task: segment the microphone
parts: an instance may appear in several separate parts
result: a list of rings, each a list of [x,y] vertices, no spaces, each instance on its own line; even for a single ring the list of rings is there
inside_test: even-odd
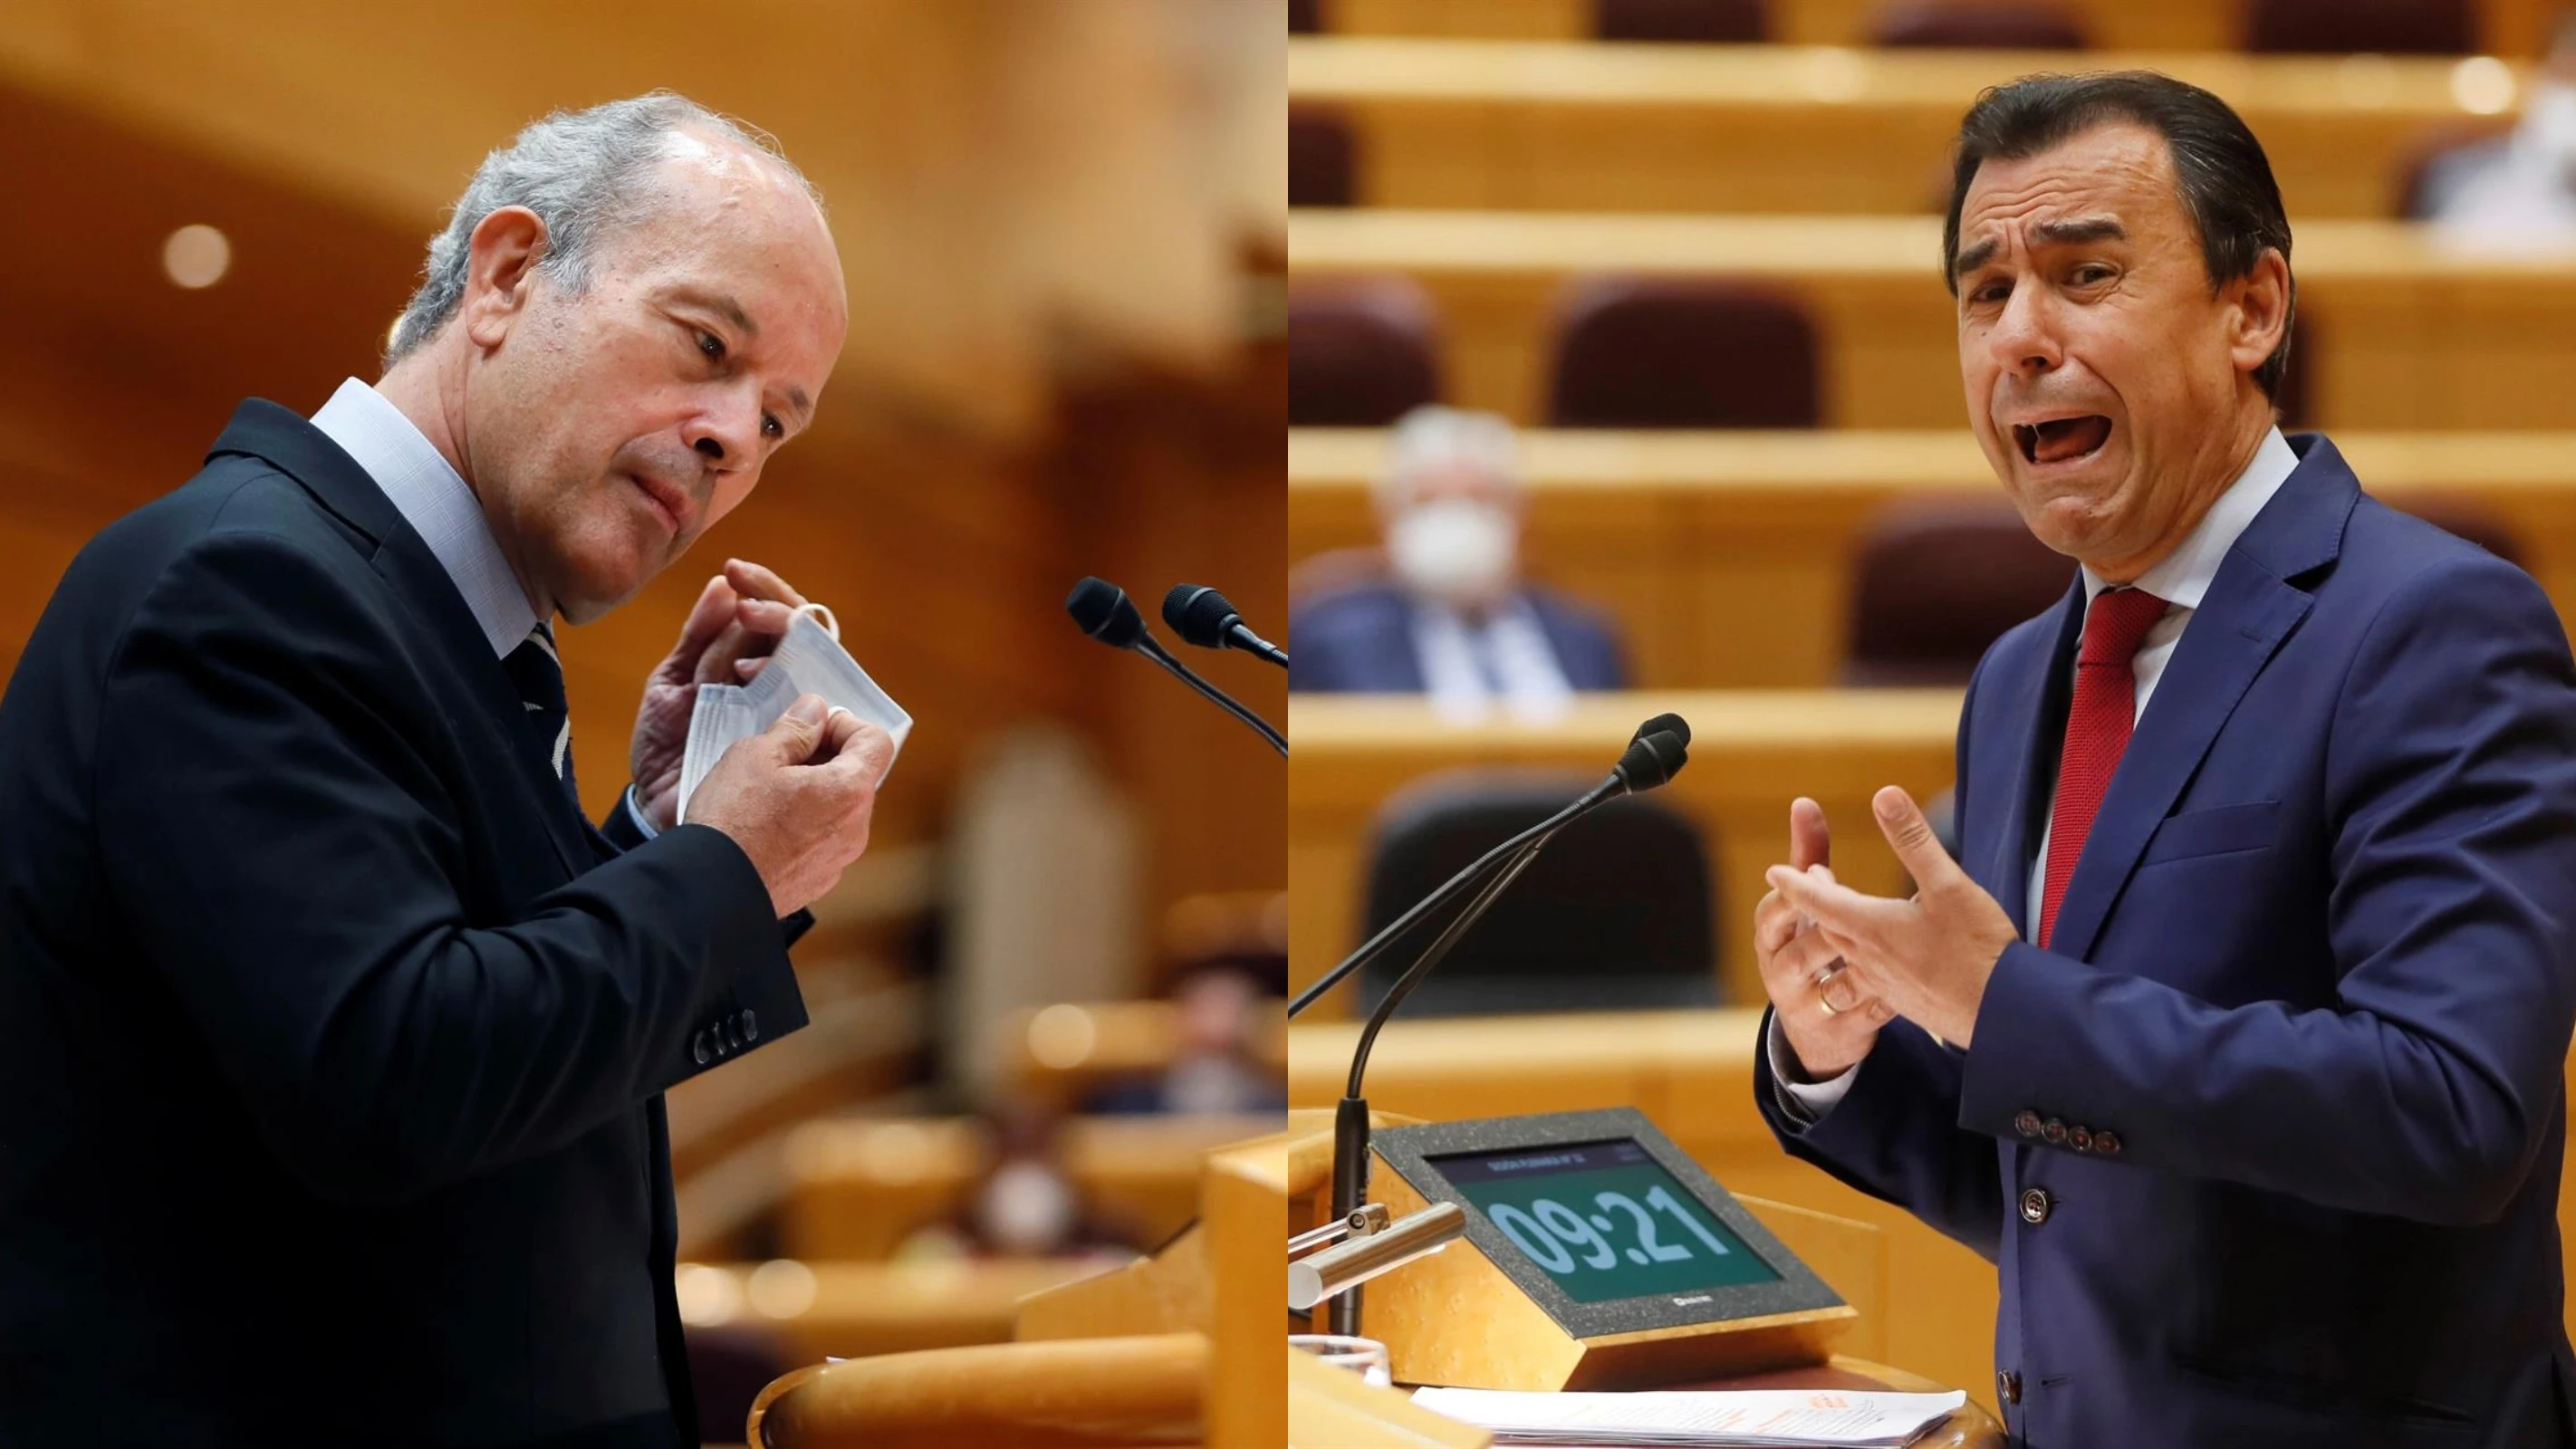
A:
[[[1252,631],[1227,599],[1212,587],[1178,584],[1168,591],[1161,607],[1164,619],[1184,641],[1202,648],[1242,650],[1284,669],[1290,664],[1287,654]]]
[[[1409,994],[1492,907],[1557,831],[1616,796],[1653,790],[1668,782],[1687,763],[1687,725],[1676,716],[1659,716],[1642,725],[1608,778],[1559,814],[1488,853],[1379,935],[1390,938],[1434,901],[1451,893],[1508,852],[1507,862],[1392,986],[1365,1023],[1354,1051],[1345,1096],[1336,1106],[1332,1204],[1334,1215],[1347,1218],[1364,1197],[1368,1173],[1369,1113],[1363,1094],[1365,1069],[1378,1033]],[[1357,1334],[1361,1294],[1355,1287],[1330,1303],[1331,1332]],[[1347,973],[1347,961],[1318,986],[1325,987]],[[1364,961],[1378,943],[1374,939],[1351,959]],[[1321,993],[1311,988],[1305,1001]]]
[[[1351,974],[1381,954],[1433,910],[1453,898],[1517,850],[1544,838],[1617,794],[1657,787],[1681,767],[1691,731],[1680,715],[1665,712],[1639,725],[1611,778],[1562,811],[1493,848],[1397,918],[1294,998],[1286,1013],[1292,1018],[1302,1013]],[[1631,784],[1629,770],[1650,771],[1653,765],[1633,762],[1640,742],[1654,735],[1672,736],[1673,763],[1649,783]]]
[[[1286,739],[1259,716],[1187,668],[1152,637],[1136,607],[1122,589],[1096,577],[1085,577],[1072,589],[1065,604],[1068,613],[1085,634],[1115,648],[1140,653],[1258,733],[1283,757],[1289,752]]]

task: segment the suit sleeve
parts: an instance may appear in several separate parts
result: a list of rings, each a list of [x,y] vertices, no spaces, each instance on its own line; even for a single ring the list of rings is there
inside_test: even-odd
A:
[[[1862,1192],[1899,1206],[1993,1262],[1998,1253],[2003,1209],[1999,1160],[1994,1139],[1961,1125],[1962,1062],[1960,1056],[1902,1018],[1889,1021],[1857,1068],[1842,1099],[1819,1118],[1807,1122],[1784,1107],[1765,1047],[1774,1024],[1766,1010],[1755,1052],[1754,1089],[1758,1108],[1785,1150]],[[1968,742],[1981,663],[1963,702],[1956,754],[1956,789],[1962,836],[1966,833]]]
[[[631,850],[658,836],[658,832],[645,823],[634,787],[630,786],[599,824],[600,833],[620,852]],[[800,909],[779,921],[782,945],[792,948],[816,922],[811,910]]]
[[[162,972],[275,1153],[318,1193],[349,1202],[396,1202],[561,1146],[658,1092],[735,979],[788,979],[783,947],[767,891],[745,854],[724,834],[694,825],[663,833],[532,901],[514,921],[470,921],[459,884],[489,866],[466,858],[457,805],[416,744],[426,703],[399,658],[403,646],[323,564],[274,539],[217,535],[174,563],[132,619],[103,686],[94,785],[99,846],[118,907],[152,967]]]
[[[2275,1001],[2222,1009],[2152,980],[2101,970],[2018,943],[2004,954],[1987,988],[1965,1074],[1962,1124],[2002,1137],[2021,1107],[2118,1128],[2124,1162],[2288,1194],[2331,1207],[2444,1224],[2491,1222],[2518,1191],[2555,1117],[2576,1003],[2568,910],[2576,895],[2576,668],[2547,597],[2521,572],[2481,555],[2430,570],[2392,597],[2369,627],[2343,688],[2324,747],[2331,877],[2324,913],[2339,976],[2330,1005],[2310,1010]]]

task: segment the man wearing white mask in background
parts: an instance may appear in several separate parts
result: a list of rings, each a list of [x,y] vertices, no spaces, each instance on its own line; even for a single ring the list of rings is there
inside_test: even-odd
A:
[[[2520,122],[2504,136],[2451,150],[2430,162],[2420,183],[2421,209],[2443,243],[2473,250],[2553,249],[2576,243],[2576,14],[2560,20],[2542,70],[2534,76]]]
[[[1493,414],[1424,406],[1408,414],[1394,427],[1375,497],[1392,577],[1299,601],[1290,618],[1291,689],[1318,692],[1423,693],[1444,715],[1477,719],[1498,708],[1522,718],[1545,719],[1564,713],[1576,692],[1628,688],[1623,651],[1612,629],[1593,610],[1522,579],[1518,554],[1525,501],[1512,426]]]

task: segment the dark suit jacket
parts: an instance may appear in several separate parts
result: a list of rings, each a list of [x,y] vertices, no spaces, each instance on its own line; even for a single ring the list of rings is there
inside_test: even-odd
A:
[[[243,405],[194,481],[101,532],[68,568],[0,705],[0,1148],[0,1444],[671,1444],[693,1413],[671,1287],[673,1210],[661,1091],[806,1019],[766,889],[741,850],[716,830],[685,826],[621,852],[572,809],[499,662],[441,565],[368,476],[301,417],[258,400]]]
[[[2300,465],[2230,551],[2143,713],[2067,889],[2050,951],[2017,942],[1997,964],[1964,1055],[1900,1021],[1886,1029],[1841,1104],[1805,1130],[1780,1112],[1767,1070],[1757,1070],[1756,1097],[1789,1151],[1915,1214],[1996,1262],[2002,1279],[1996,1358],[2021,1388],[2008,1427],[2043,1449],[2200,1445],[2554,1445],[2569,1442],[2560,1397],[2570,1377],[2556,1212],[2565,1122],[2562,1081],[2576,1009],[2576,667],[2548,598],[2518,569],[2369,498],[2325,438],[2299,436]],[[1961,721],[1957,789],[1963,865],[2021,926],[2029,915],[2027,874],[2048,813],[2084,599],[2079,585],[2058,608],[2007,633],[1980,663]]]
[[[1366,585],[1325,594],[1303,604],[1293,613],[1290,626],[1291,688],[1298,691],[1418,693],[1427,687],[1412,635],[1415,606],[1404,590],[1388,585]],[[1528,585],[1521,593],[1535,614],[1571,687],[1581,692],[1628,688],[1628,673],[1618,641],[1610,626],[1585,608],[1550,590]]]

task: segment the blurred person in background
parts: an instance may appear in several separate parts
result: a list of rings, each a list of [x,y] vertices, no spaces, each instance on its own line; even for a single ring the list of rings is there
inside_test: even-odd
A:
[[[715,766],[678,825],[672,798],[697,686],[747,678],[803,600],[769,571],[737,561],[706,585],[671,655],[645,684],[623,802],[594,827],[575,795],[555,617],[582,624],[621,604],[752,492],[771,453],[807,426],[847,328],[842,274],[817,196],[763,140],[679,97],[662,94],[546,117],[485,159],[438,236],[375,385],[349,380],[311,420],[266,401],[243,402],[195,479],[101,532],[62,578],[0,703],[0,1022],[13,1040],[0,1087],[0,1441],[30,1444],[382,1443],[659,1449],[696,1439],[673,1277],[674,1209],[662,1091],[805,1023],[786,949],[804,914],[862,851],[891,740],[810,696]]]
[[[1183,963],[1166,994],[1175,1008],[1178,1039],[1174,1060],[1155,1078],[1114,1084],[1095,1094],[1088,1106],[1100,1112],[1222,1115],[1285,1111],[1286,1099],[1280,1070],[1261,1058],[1256,1037],[1277,994],[1264,978],[1266,964],[1227,953]]]
[[[1340,589],[1300,602],[1291,616],[1291,688],[1299,691],[1420,693],[1453,718],[1480,718],[1497,707],[1524,718],[1548,718],[1563,713],[1577,691],[1619,690],[1630,684],[1622,648],[1610,625],[1591,609],[1522,578],[1519,549],[1526,502],[1512,426],[1497,415],[1432,406],[1416,409],[1395,424],[1374,498],[1392,578]]]
[[[2424,213],[2446,243],[2480,249],[2576,245],[2576,14],[2560,19],[2544,62],[2534,76],[2522,116],[2506,135],[2444,153],[2428,165],[2421,183]]]
[[[984,1167],[950,1216],[911,1235],[895,1250],[898,1262],[963,1258],[1048,1258],[1097,1256],[1120,1261],[1147,1247],[1136,1227],[1092,1202],[1075,1180],[1065,1161],[1065,1117],[1043,1103],[1014,1097],[983,1115],[991,1147]]]

